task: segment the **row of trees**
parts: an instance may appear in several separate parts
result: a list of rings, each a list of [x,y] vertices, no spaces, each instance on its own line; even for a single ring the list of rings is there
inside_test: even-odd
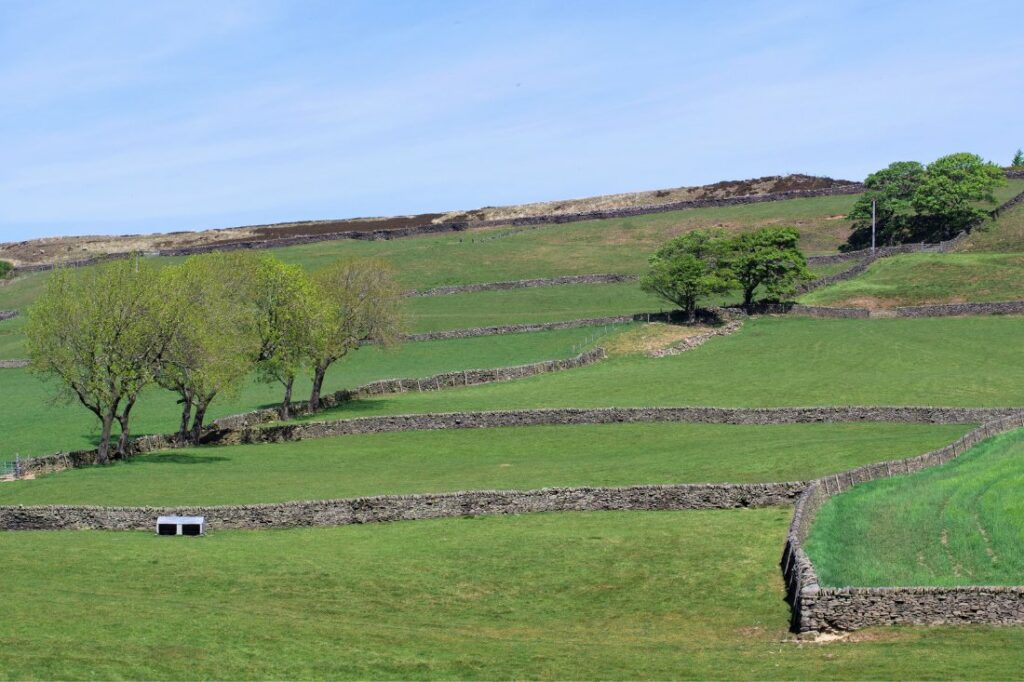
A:
[[[687,319],[693,319],[699,299],[740,289],[743,293],[743,306],[750,307],[756,292],[761,291],[770,299],[776,300],[793,293],[799,283],[813,278],[807,267],[806,258],[798,247],[799,233],[791,227],[770,227],[738,235],[731,235],[721,230],[696,230],[677,237],[663,245],[649,260],[649,270],[640,278],[641,289],[661,297],[685,311]]]
[[[914,161],[895,162],[865,179],[867,191],[858,198],[848,218],[853,221],[853,230],[844,248],[849,251],[871,246],[872,218],[872,202],[875,206],[876,240],[880,246],[914,242],[936,242],[951,238],[963,230],[968,230],[988,215],[988,208],[995,204],[994,190],[1007,183],[1002,167],[969,153],[957,153],[940,158],[926,166]]]
[[[234,252],[192,256],[178,265],[160,268],[148,260],[125,260],[79,270],[59,269],[51,275],[44,292],[28,311],[27,336],[33,370],[58,378],[71,399],[76,399],[101,421],[98,462],[107,463],[114,423],[121,427],[115,453],[123,457],[129,438],[131,413],[143,389],[154,384],[177,394],[182,409],[178,441],[198,443],[208,409],[216,397],[235,393],[254,369],[261,380],[282,384],[281,418],[288,418],[295,378],[308,371],[314,380],[309,405],[318,408],[324,379],[329,366],[368,341],[387,345],[400,337],[402,295],[389,265],[377,259],[339,261],[311,275],[298,266],[284,264],[270,255]]]

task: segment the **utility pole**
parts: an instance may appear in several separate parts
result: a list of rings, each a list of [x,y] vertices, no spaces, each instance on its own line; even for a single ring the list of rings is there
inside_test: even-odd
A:
[[[875,252],[876,244],[876,201],[874,198],[872,201],[872,227],[871,248],[872,256]]]

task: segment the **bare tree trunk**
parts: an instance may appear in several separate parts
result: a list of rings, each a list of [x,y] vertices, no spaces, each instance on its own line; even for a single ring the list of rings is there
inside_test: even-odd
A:
[[[178,433],[175,441],[180,445],[184,445],[188,437],[189,429],[189,424],[192,414],[192,398],[182,393],[182,401],[183,406],[181,419]]]
[[[127,455],[127,451],[128,440],[130,436],[129,422],[130,414],[135,402],[135,397],[131,397],[126,403],[122,414],[117,417],[121,430],[118,440],[116,454],[118,458],[125,458]]]
[[[196,410],[192,425],[191,434],[191,443],[196,446],[200,445],[203,428],[203,423],[205,418],[205,414],[212,397],[208,399],[202,400],[196,405]]]
[[[285,393],[283,401],[279,411],[281,420],[286,420],[290,419],[290,408],[292,397],[292,392],[294,381],[294,375],[292,375],[282,382],[285,386]]]
[[[331,363],[329,361],[318,364],[315,369],[311,394],[309,401],[309,410],[313,412],[320,409],[320,399],[322,387],[326,372]]]
[[[97,450],[97,464],[105,464],[109,463],[109,452],[110,440],[114,416],[111,410],[101,416],[102,427],[100,439]]]
[[[744,297],[743,306],[745,310],[750,311],[752,305],[755,288],[744,288]]]

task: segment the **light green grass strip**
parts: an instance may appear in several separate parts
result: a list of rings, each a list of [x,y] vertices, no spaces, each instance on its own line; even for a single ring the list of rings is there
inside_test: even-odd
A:
[[[887,306],[969,302],[1007,301],[1024,299],[1024,255],[956,253],[952,254],[909,254],[880,259],[859,276],[807,294],[799,298],[800,302],[815,305],[880,305]]]
[[[81,504],[115,506],[240,504],[378,495],[496,489],[716,482],[773,482],[807,480],[872,462],[917,455],[951,442],[970,428],[963,425],[883,424],[812,424],[753,426],[657,423],[528,427],[358,435],[280,444],[198,448],[143,455],[110,467],[93,467],[0,485],[0,504]]]
[[[917,405],[999,407],[1024,405],[1024,365],[1020,357],[1024,318],[1020,316],[960,318],[849,320],[821,320],[793,317],[751,318],[738,333],[713,339],[697,349],[657,360],[641,356],[620,357],[577,370],[502,383],[431,393],[384,396],[356,401],[315,417],[320,419],[367,415],[558,407],[651,406],[715,406],[758,407],[836,405]]]
[[[789,615],[777,564],[791,509],[668,512],[605,512],[455,519],[303,530],[215,533],[203,538],[163,538],[145,533],[81,532],[0,533],[0,552],[4,557],[3,617],[0,623],[0,677],[15,679],[413,679],[915,679],[934,678],[1008,679],[1017,677],[1024,662],[1024,628],[890,628],[826,646],[796,645],[787,631]]]
[[[819,512],[806,547],[824,586],[883,586],[1024,585],[1024,429],[984,441],[949,464],[909,475],[869,482],[828,500]]]

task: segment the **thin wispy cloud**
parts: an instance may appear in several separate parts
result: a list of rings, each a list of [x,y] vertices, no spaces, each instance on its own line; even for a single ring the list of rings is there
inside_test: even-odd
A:
[[[605,2],[442,3],[234,2],[77,3],[7,1],[0,9],[0,237],[10,241],[44,234],[174,230],[293,219],[431,211],[697,183],[783,172],[810,172],[857,178],[897,157],[928,160],[948,151],[971,150],[1001,161],[1021,144],[1018,112],[1024,101],[1024,61],[1014,48],[1024,8],[1006,1],[968,9],[961,3],[679,3],[649,1],[628,4]]]

